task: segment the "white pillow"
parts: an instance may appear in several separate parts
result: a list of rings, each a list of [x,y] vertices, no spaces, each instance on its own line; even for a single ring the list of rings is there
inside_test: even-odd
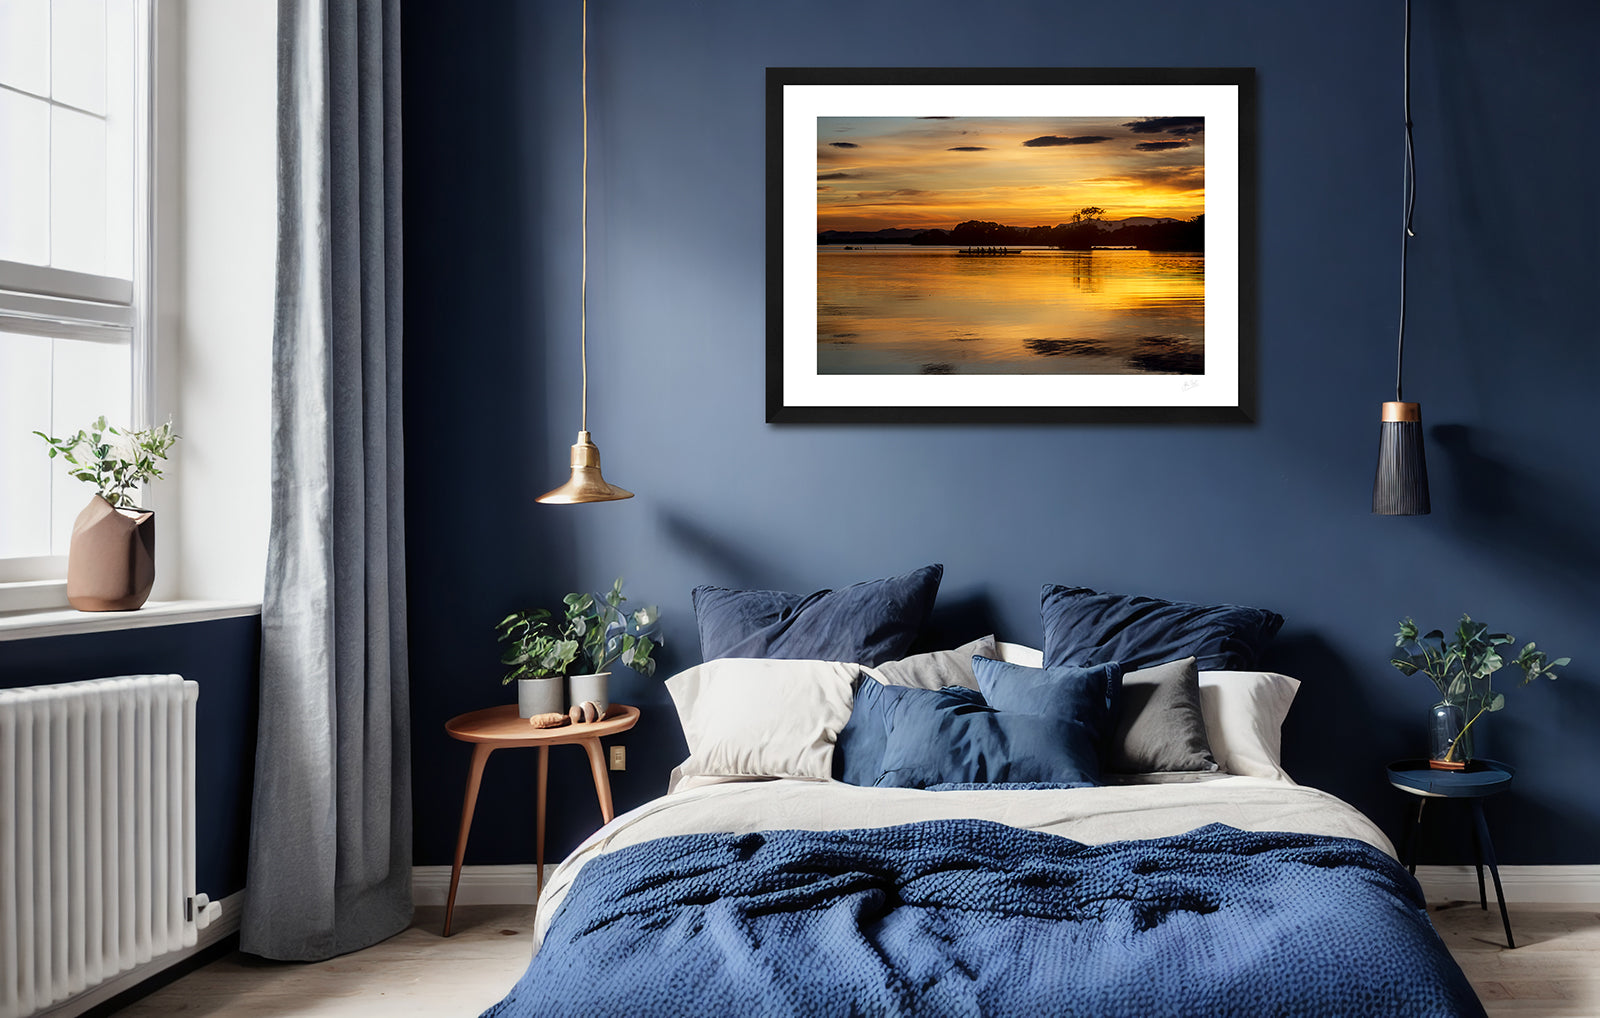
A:
[[[1277,673],[1232,671],[1200,671],[1199,676],[1201,707],[1210,747],[1221,771],[1232,774],[1291,781],[1281,764],[1281,727],[1300,685],[1299,680]]]
[[[1043,654],[1041,650],[1013,643],[997,642],[997,650],[1002,661],[1028,667],[1043,668]]]
[[[1281,727],[1301,682],[1278,673],[1229,671],[1200,671],[1199,676],[1201,707],[1210,747],[1222,773],[1291,781],[1281,764]],[[996,645],[1002,660],[1030,667],[1043,667],[1043,651],[1022,645],[1002,642]]]
[[[683,779],[701,776],[766,778],[783,777],[831,780],[833,753],[838,734],[851,717],[855,684],[862,671],[857,664],[803,660],[729,658],[710,661],[678,674],[666,682],[682,725],[691,756],[674,771],[672,788]]]

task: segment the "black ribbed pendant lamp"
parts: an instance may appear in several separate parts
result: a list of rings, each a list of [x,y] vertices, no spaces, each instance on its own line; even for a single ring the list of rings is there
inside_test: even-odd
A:
[[[1405,0],[1403,57],[1404,79],[1405,183],[1397,354],[1395,400],[1383,403],[1380,430],[1380,449],[1372,496],[1372,513],[1386,515],[1421,515],[1431,512],[1420,410],[1420,404],[1402,401],[1402,387],[1406,305],[1406,272],[1409,238],[1413,236],[1412,223],[1415,200],[1415,173],[1410,106],[1410,64],[1411,0]]]

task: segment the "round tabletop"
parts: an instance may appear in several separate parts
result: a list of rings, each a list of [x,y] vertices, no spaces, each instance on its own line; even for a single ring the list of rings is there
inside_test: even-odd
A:
[[[453,718],[444,725],[448,734],[458,740],[474,743],[487,743],[505,747],[568,744],[620,733],[632,728],[641,714],[635,706],[612,703],[607,718],[591,723],[573,723],[551,728],[534,728],[526,718],[520,717],[517,704],[506,704],[466,713]]]
[[[1480,797],[1495,794],[1509,786],[1516,771],[1509,765],[1493,760],[1480,758],[1472,760],[1464,770],[1431,769],[1427,760],[1421,759],[1398,761],[1388,765],[1387,772],[1391,785],[1410,794],[1435,797]]]

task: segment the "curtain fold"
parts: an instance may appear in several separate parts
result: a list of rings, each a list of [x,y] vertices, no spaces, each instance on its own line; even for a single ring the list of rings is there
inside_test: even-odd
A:
[[[401,391],[401,196],[399,0],[279,0],[279,225],[273,370],[272,517],[262,621],[260,714],[242,950],[280,960],[317,960],[369,946],[405,928],[410,923],[412,822],[405,592]]]

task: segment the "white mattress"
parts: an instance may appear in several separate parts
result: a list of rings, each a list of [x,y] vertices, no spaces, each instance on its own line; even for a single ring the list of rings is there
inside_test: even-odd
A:
[[[1330,794],[1283,780],[1208,774],[1202,780],[1157,782],[1067,790],[1013,791],[988,790],[935,792],[790,779],[724,782],[680,790],[621,815],[590,837],[549,875],[536,913],[535,938],[538,943],[583,865],[602,854],[651,839],[679,834],[787,829],[829,830],[879,827],[930,819],[977,818],[1057,834],[1090,844],[1176,835],[1216,821],[1246,831],[1284,831],[1359,839],[1393,856],[1394,848],[1381,830],[1357,810]]]

